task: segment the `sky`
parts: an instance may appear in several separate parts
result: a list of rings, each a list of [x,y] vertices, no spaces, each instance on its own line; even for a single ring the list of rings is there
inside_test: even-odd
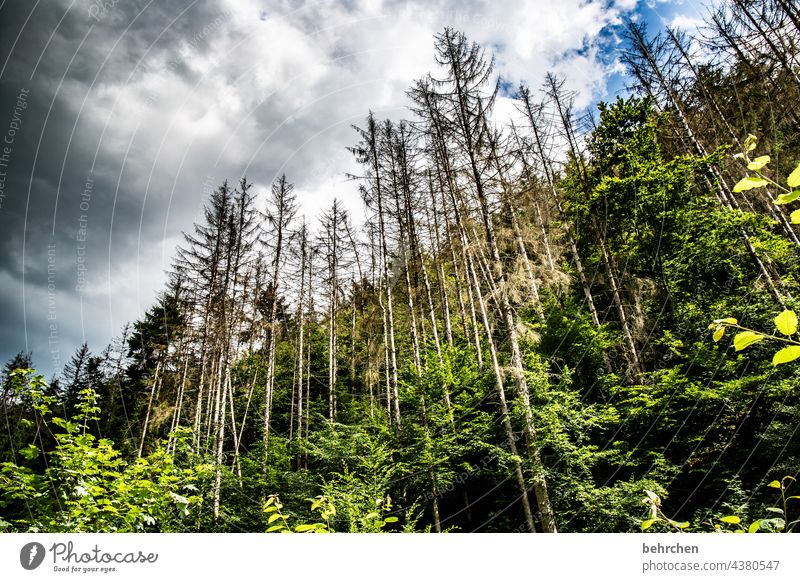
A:
[[[226,178],[234,182],[245,175],[262,194],[282,172],[295,184],[302,211],[312,220],[337,197],[358,217],[360,205],[356,186],[344,177],[356,167],[346,148],[358,142],[351,124],[361,125],[370,109],[380,118],[408,118],[406,90],[414,80],[435,71],[433,36],[447,25],[460,30],[495,54],[497,73],[514,86],[522,80],[538,89],[547,71],[557,72],[577,94],[576,106],[586,107],[624,91],[627,82],[615,56],[619,41],[615,28],[624,16],[644,20],[654,29],[670,23],[693,29],[704,11],[699,2],[650,0],[446,0],[434,2],[393,0],[301,1],[221,0],[0,0],[0,360],[5,361],[20,350],[33,352],[34,365],[48,376],[58,372],[84,340],[97,353],[128,323],[140,318],[162,289],[176,246],[198,217],[208,194]],[[514,109],[509,99],[501,98],[496,108],[499,119]]]

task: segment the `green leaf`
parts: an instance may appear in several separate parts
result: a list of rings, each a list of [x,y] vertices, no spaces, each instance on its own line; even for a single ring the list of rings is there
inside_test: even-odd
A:
[[[398,517],[392,516],[384,519],[384,522],[387,523],[394,523],[398,521]]]
[[[320,530],[324,528],[324,524],[317,523],[315,524],[302,524],[295,527],[295,532],[300,533]]]
[[[748,533],[756,533],[760,528],[760,520],[755,522],[754,522],[750,525],[748,529]]]
[[[265,531],[268,533],[285,530],[285,526],[282,524],[278,524],[270,527]]]
[[[732,524],[738,524],[742,521],[741,520],[738,516],[728,516],[721,518],[721,521],[725,523]]]
[[[792,224],[800,224],[800,210],[796,210],[791,213],[790,218]]]
[[[777,513],[781,515],[784,513],[782,509],[775,507],[767,507],[766,510],[767,511],[774,513]]]
[[[274,513],[276,514],[271,515],[268,520],[268,524],[271,524],[276,521],[282,518],[282,516],[278,513]]]
[[[725,331],[725,327],[723,326],[719,326],[716,330],[713,335],[713,339],[716,343],[717,342],[723,337]]]
[[[757,188],[763,187],[768,185],[768,181],[762,178],[756,177],[748,176],[739,181],[734,187],[732,191],[736,193],[746,191]]]
[[[726,318],[714,320],[714,323],[719,324],[727,324],[736,325],[738,324],[738,320],[736,318],[728,317]]]
[[[781,489],[782,487],[780,482],[776,480],[775,480],[770,483],[769,484],[768,486],[772,488]]]
[[[764,336],[750,331],[746,331],[737,334],[734,338],[734,346],[736,351],[740,351],[764,339]]]
[[[783,334],[789,336],[796,333],[798,325],[798,318],[795,312],[791,310],[784,310],[774,319],[777,329]]]
[[[18,452],[21,456],[28,460],[31,460],[39,456],[39,448],[32,444],[28,444],[27,447],[20,449]]]
[[[787,178],[787,183],[789,187],[794,188],[800,186],[800,163]]]
[[[754,134],[749,134],[745,140],[744,144],[744,150],[747,152],[753,151],[756,146],[758,138]]]
[[[774,354],[772,362],[774,366],[790,362],[800,357],[800,346],[790,346],[780,350]]]
[[[655,522],[657,520],[653,519],[649,519],[644,521],[643,521],[641,525],[641,531],[645,531],[651,527]]]
[[[747,168],[750,170],[756,171],[761,169],[770,162],[770,156],[761,156],[756,158],[748,164]]]
[[[674,524],[680,529],[685,529],[689,527],[690,526],[690,522],[682,522]]]
[[[784,194],[780,194],[775,201],[775,204],[779,205],[783,205],[792,202],[798,198],[800,198],[800,190],[796,190],[792,192]]]

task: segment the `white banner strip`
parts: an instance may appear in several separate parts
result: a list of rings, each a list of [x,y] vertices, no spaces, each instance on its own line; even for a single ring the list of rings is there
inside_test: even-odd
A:
[[[742,580],[797,579],[800,574],[800,536],[781,534],[740,535],[726,534],[394,534],[291,534],[0,534],[0,580],[105,580],[112,582],[151,580],[232,580],[243,579],[295,581],[318,580],[379,581],[476,580],[613,580]]]

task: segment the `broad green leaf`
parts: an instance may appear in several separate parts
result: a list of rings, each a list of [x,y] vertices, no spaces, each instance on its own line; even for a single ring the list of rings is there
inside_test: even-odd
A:
[[[676,524],[675,525],[680,529],[685,529],[689,527],[690,526],[690,522],[681,522]]]
[[[730,317],[721,319],[714,320],[715,325],[716,324],[726,324],[737,325],[739,321],[735,318]]]
[[[779,513],[777,514],[783,515],[783,511],[781,508],[773,507],[767,507],[766,510],[767,511],[774,513]]]
[[[282,517],[279,513],[274,513],[276,514],[271,515],[268,520],[268,524],[271,524],[278,520]]]
[[[283,530],[286,527],[282,524],[278,524],[267,528],[266,532],[269,533]]]
[[[780,482],[776,480],[775,480],[770,483],[769,484],[768,486],[772,488],[781,489],[782,487]]]
[[[787,183],[789,187],[794,188],[800,186],[800,163],[787,178]]]
[[[790,362],[800,357],[800,346],[790,346],[780,350],[774,354],[772,362],[775,366],[781,364]]]
[[[736,351],[740,351],[764,339],[764,336],[750,331],[745,331],[737,334],[734,338],[734,346]]]
[[[723,326],[719,326],[716,330],[713,335],[713,339],[716,343],[717,342],[723,337],[725,331],[725,327]]]
[[[792,202],[798,198],[800,198],[800,190],[796,190],[792,192],[784,194],[780,194],[775,201],[775,204],[779,205],[783,205]]]
[[[725,523],[732,524],[738,524],[742,521],[741,520],[738,516],[728,516],[721,518],[721,521]]]
[[[796,210],[791,213],[790,218],[792,224],[800,224],[800,210]]]
[[[750,525],[748,529],[748,533],[756,533],[760,528],[760,520],[755,522],[754,522]]]
[[[733,191],[736,193],[746,191],[757,188],[763,187],[768,185],[768,181],[762,178],[750,176],[742,179],[734,186]]]
[[[643,521],[641,525],[641,531],[645,531],[651,527],[655,522],[657,520],[653,519],[648,519],[644,521]]]
[[[318,524],[302,524],[295,527],[295,531],[298,533],[308,532],[311,531],[320,530],[324,528],[324,524]]]
[[[747,166],[749,170],[756,171],[762,168],[770,162],[770,156],[761,156],[756,158],[751,162]]]
[[[387,523],[393,523],[398,521],[398,517],[392,516],[393,517],[388,517],[384,519],[384,522]]]
[[[789,336],[797,332],[798,320],[796,313],[791,310],[784,310],[774,319],[777,329],[784,335]]]

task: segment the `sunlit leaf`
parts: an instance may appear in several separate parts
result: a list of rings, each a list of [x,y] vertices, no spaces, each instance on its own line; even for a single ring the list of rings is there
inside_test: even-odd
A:
[[[713,340],[716,342],[720,340],[723,336],[725,332],[725,327],[723,326],[719,326],[716,330],[713,335]]]
[[[800,346],[790,346],[780,350],[774,354],[772,362],[775,366],[785,363],[790,362],[800,357]]]
[[[768,185],[768,181],[762,178],[750,176],[748,176],[739,181],[733,188],[733,192],[741,192],[750,190]]]
[[[800,186],[800,163],[787,178],[787,183],[789,187],[794,188]]]
[[[641,525],[641,531],[645,531],[651,527],[655,522],[657,520],[653,519],[648,519],[644,521],[643,521]]]
[[[745,331],[737,334],[734,338],[734,346],[736,351],[740,351],[764,339],[765,336],[751,331]]]
[[[751,161],[747,166],[749,170],[756,171],[761,169],[770,162],[770,156],[760,156]]]
[[[770,483],[769,484],[768,486],[772,488],[781,489],[782,487],[780,482],[776,480],[775,480]]]
[[[738,516],[728,516],[721,518],[720,522],[721,521],[725,523],[732,524],[738,524],[742,521],[741,520]]]
[[[800,190],[796,190],[792,192],[784,194],[780,194],[775,201],[775,204],[779,205],[783,205],[792,202],[800,197]]]
[[[777,329],[783,334],[789,336],[797,332],[798,320],[796,313],[791,310],[784,310],[774,319]]]

